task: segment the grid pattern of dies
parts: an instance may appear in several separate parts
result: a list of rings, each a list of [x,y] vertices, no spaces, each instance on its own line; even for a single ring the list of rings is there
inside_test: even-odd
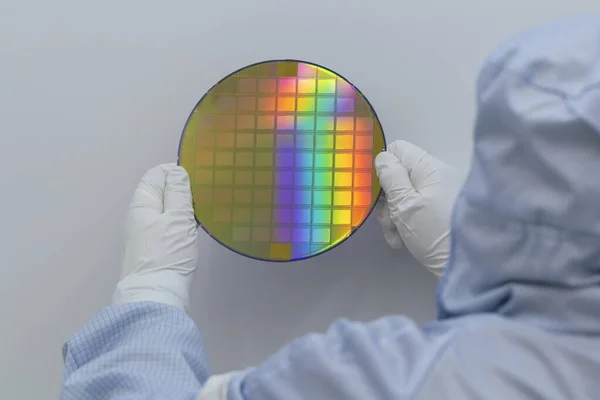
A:
[[[318,66],[301,62],[279,61],[254,65],[229,76],[212,88],[194,110],[185,129],[180,152],[180,163],[190,173],[196,218],[212,236],[233,250],[255,258],[271,260],[289,260],[305,258],[322,252],[343,240],[364,221],[374,204],[378,191],[373,166],[374,156],[384,142],[380,124],[366,99],[348,82],[334,73]]]

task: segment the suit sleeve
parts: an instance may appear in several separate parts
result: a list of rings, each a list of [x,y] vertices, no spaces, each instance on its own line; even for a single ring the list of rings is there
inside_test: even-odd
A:
[[[63,348],[65,367],[61,397],[65,400],[95,399],[112,400],[158,399],[193,400],[210,374],[200,333],[192,319],[182,309],[158,303],[141,302],[112,306],[101,311],[66,343]]]
[[[409,398],[419,391],[447,342],[447,336],[437,325],[423,329],[407,318],[401,317],[387,317],[368,324],[356,323],[343,320],[334,323],[325,334],[314,334],[299,339],[284,348],[270,359],[258,367],[233,375],[228,385],[228,400],[352,400]]]

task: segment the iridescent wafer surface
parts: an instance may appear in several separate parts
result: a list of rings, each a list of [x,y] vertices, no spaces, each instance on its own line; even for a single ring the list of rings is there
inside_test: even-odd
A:
[[[179,149],[179,163],[190,175],[196,220],[211,236],[230,249],[251,258],[272,261],[287,261],[303,259],[322,253],[345,240],[363,223],[373,208],[381,191],[374,168],[374,158],[385,146],[383,131],[376,114],[362,93],[341,76],[320,66],[305,62],[285,60],[264,62],[244,68],[228,76],[211,88],[194,109],[185,126]]]

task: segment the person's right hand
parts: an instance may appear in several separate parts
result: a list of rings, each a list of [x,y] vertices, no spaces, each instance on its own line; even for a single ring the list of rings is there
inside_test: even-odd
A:
[[[388,146],[386,151],[379,154],[375,161],[378,177],[385,195],[377,206],[377,213],[386,241],[394,248],[401,248],[403,243],[417,261],[439,277],[445,268],[449,253],[450,218],[454,202],[459,189],[457,173],[453,168],[432,156],[414,144],[404,141],[395,141]]]

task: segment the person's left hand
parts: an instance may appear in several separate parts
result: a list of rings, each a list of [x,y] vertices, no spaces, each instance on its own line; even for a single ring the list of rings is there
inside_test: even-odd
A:
[[[126,245],[122,274],[113,297],[113,304],[146,301],[160,302],[188,310],[189,304],[189,290],[198,260],[198,230],[193,210],[189,177],[184,169],[174,164],[167,164],[150,169],[141,180],[134,194],[128,211]]]
[[[449,256],[450,242],[450,221],[453,204],[460,187],[456,170],[412,143],[400,140],[390,144],[387,149],[378,155],[375,162],[378,178],[385,195],[381,197],[377,207],[377,216],[383,231],[384,238],[391,247],[398,249],[405,246],[418,262],[439,277],[442,274]]]

